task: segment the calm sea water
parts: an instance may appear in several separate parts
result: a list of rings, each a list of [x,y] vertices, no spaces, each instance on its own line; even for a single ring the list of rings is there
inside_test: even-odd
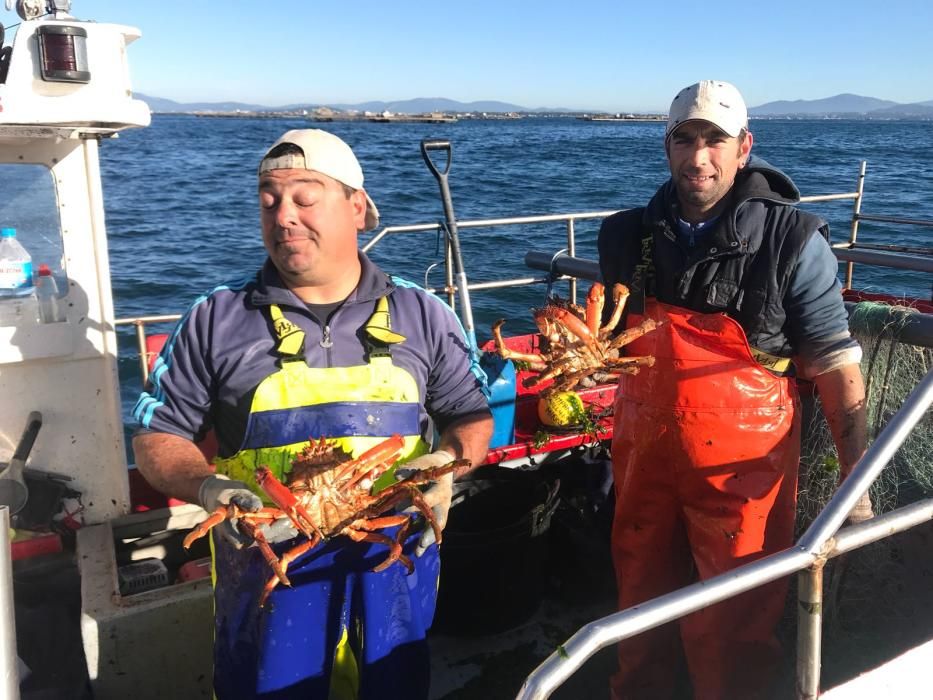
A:
[[[304,120],[207,118],[155,115],[151,126],[102,143],[101,157],[115,305],[118,317],[182,312],[196,296],[223,281],[254,271],[263,260],[256,199],[256,166],[265,149],[287,129],[320,126],[336,133],[352,145],[363,166],[367,190],[380,208],[383,226],[437,222],[444,218],[437,184],[420,157],[421,138],[448,138],[454,147],[449,177],[457,220],[554,213],[608,210],[643,205],[667,176],[662,123],[594,123],[569,118],[504,121],[466,121],[442,125],[341,122],[317,125]],[[790,174],[804,195],[855,191],[860,160],[868,163],[862,212],[933,220],[933,122],[753,120],[754,152]],[[532,275],[522,262],[526,250],[556,251],[566,245],[563,223],[527,227],[461,229],[465,265],[471,282]],[[423,284],[425,268],[443,257],[432,233],[395,236],[377,246],[371,256],[386,270]],[[487,337],[490,323],[505,316],[516,333],[530,331],[529,308],[542,302],[543,287],[472,294],[479,339]],[[856,286],[864,289],[930,297],[930,275],[856,268]],[[933,228],[861,224],[860,241],[930,246]],[[120,366],[125,414],[129,412],[140,390],[133,333],[127,328],[120,330]],[[847,239],[853,203],[846,201],[810,205],[830,221],[836,241]],[[577,224],[577,255],[594,259],[598,221]],[[443,273],[434,271],[429,283],[440,286]]]

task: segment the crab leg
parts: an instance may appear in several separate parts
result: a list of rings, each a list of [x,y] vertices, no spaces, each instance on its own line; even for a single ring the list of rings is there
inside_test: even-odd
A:
[[[553,307],[552,312],[553,320],[575,336],[597,357],[601,356],[597,343],[597,340],[590,331],[587,325],[579,318],[569,310],[558,307]]]
[[[656,359],[652,356],[640,356],[638,357],[622,357],[609,360],[608,373],[617,375],[624,373],[633,374],[637,374],[642,367],[653,367]]]
[[[417,486],[435,481],[446,474],[471,465],[469,460],[460,459],[443,466],[425,470],[419,470],[397,484],[393,487],[393,491],[372,505],[367,511],[377,513],[383,512],[406,498],[410,499],[413,506],[419,510],[434,531],[436,542],[441,544],[441,530],[437,523],[432,510],[427,504]]]
[[[380,474],[374,473],[379,467],[383,467],[382,471],[394,462],[404,447],[404,438],[397,434],[366,451],[357,458],[342,465],[340,470],[334,478],[338,482],[350,475],[354,475],[342,488],[351,487],[372,471],[375,478]]]
[[[183,548],[189,549],[193,542],[209,533],[209,531],[222,522],[228,519],[237,519],[241,520],[248,518],[253,521],[262,520],[272,521],[281,516],[280,512],[266,508],[256,513],[241,511],[234,504],[220,506],[204,520],[189,532],[183,540]]]
[[[255,541],[266,561],[275,573],[275,578],[286,584],[290,585],[284,570],[280,565],[278,559],[258,527],[256,522],[270,522],[281,517],[281,513],[268,508],[255,513],[243,511],[231,504],[216,509],[211,515],[188,534],[183,541],[184,548],[188,549],[194,541],[205,535],[214,527],[228,519],[237,519],[236,527],[242,530],[244,534]]]
[[[589,330],[592,335],[597,335],[600,329],[600,324],[605,301],[604,285],[597,282],[592,285],[588,293],[585,314],[586,324]]]
[[[412,487],[410,495],[413,504],[419,510],[426,520],[431,526],[434,532],[435,540],[438,545],[442,543],[442,531],[436,520],[433,510],[429,506],[418,489]]]
[[[595,372],[599,368],[590,368],[570,373],[555,381],[553,385],[547,389],[541,392],[546,398],[556,392],[571,390],[577,384],[587,376]]]
[[[281,568],[283,576],[289,565],[297,558],[317,545],[321,540],[315,537],[310,539],[283,553],[281,560],[275,558],[274,552],[272,556],[276,563],[274,567],[268,558],[267,561],[276,573],[268,580],[260,596],[259,605],[260,608],[264,607],[268,597],[275,588],[280,582],[290,586],[289,579],[278,576],[278,568]]]
[[[506,319],[501,319],[492,325],[492,332],[498,355],[504,359],[510,359],[528,363],[531,370],[536,371],[543,371],[547,366],[542,360],[540,355],[532,353],[523,353],[512,350],[505,346],[504,342],[501,335],[501,327],[504,323]]]
[[[227,519],[228,511],[228,506],[220,506],[203,521],[190,531],[183,541],[183,546],[186,550],[190,548],[194,541],[204,536],[215,526]]]
[[[248,535],[253,538],[268,565],[272,568],[276,578],[284,584],[291,586],[290,582],[286,575],[286,568],[276,555],[260,529],[248,519],[242,519],[241,524]]]
[[[396,533],[395,541],[401,546],[402,546],[412,530],[412,521],[409,517],[400,529]],[[409,557],[402,553],[399,556],[398,561],[404,565],[408,571],[409,575],[413,571],[414,567]]]
[[[571,356],[554,363],[547,371],[535,376],[526,378],[523,382],[523,386],[530,388],[571,371],[575,372],[580,370],[584,363],[582,358],[578,356]]]
[[[397,541],[384,534],[351,527],[342,532],[355,542],[369,542],[386,545],[389,549],[389,553],[386,559],[381,563],[372,569],[375,572],[380,572],[402,557],[402,545]],[[410,560],[408,560],[409,573],[414,569]]]
[[[622,333],[609,343],[609,349],[616,349],[624,346],[652,331],[663,324],[663,321],[659,322],[649,318],[638,325],[631,328]]]
[[[614,305],[612,314],[606,324],[599,330],[599,336],[601,340],[607,339],[617,326],[620,320],[630,293],[628,287],[620,283],[616,283],[613,288],[613,301]]]

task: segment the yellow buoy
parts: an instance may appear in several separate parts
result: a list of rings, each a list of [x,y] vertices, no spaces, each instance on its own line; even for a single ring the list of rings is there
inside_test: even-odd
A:
[[[585,418],[585,408],[582,400],[576,392],[568,391],[554,393],[545,398],[539,398],[538,405],[538,415],[541,422],[546,425],[556,427],[568,427],[582,423]]]

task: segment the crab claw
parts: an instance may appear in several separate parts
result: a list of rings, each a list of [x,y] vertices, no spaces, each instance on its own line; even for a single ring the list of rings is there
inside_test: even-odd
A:
[[[605,302],[605,291],[604,286],[600,283],[596,282],[591,287],[587,296],[587,301],[585,314],[586,324],[591,335],[597,335],[599,331],[599,326],[601,319]]]
[[[207,534],[215,526],[227,519],[229,506],[224,505],[219,507],[204,520],[201,522],[187,534],[183,541],[183,546],[185,550],[189,549],[193,542]]]
[[[310,539],[316,537],[324,540],[324,535],[314,523],[310,515],[297,500],[292,492],[274,476],[267,467],[258,467],[256,471],[256,482],[262,490],[284,513],[294,524],[297,529]]]

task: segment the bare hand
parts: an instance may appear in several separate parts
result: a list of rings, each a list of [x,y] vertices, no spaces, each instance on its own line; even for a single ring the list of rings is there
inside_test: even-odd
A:
[[[871,519],[875,516],[869,494],[866,492],[855,505],[848,515],[847,520],[847,524],[856,524]]]

